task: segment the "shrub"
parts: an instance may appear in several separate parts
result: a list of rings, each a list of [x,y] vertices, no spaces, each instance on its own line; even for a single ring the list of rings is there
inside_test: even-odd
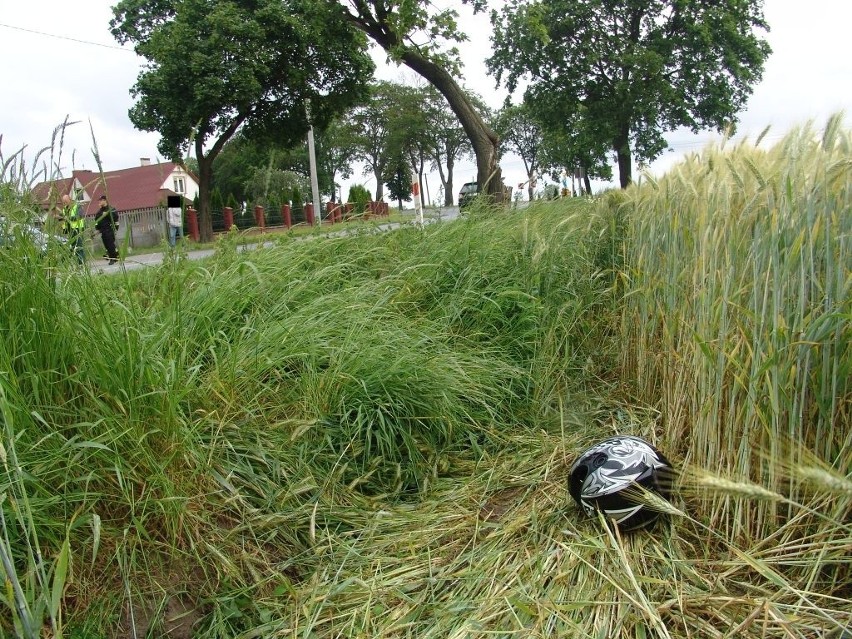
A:
[[[367,208],[367,204],[371,201],[371,194],[363,185],[355,184],[350,187],[350,189],[347,201],[353,203],[356,214],[363,214]]]

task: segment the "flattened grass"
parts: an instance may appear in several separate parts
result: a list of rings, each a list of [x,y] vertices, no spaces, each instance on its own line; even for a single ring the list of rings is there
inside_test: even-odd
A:
[[[7,422],[9,441],[21,455],[21,472],[10,469],[8,488],[17,486],[18,498],[43,491],[32,531],[52,531],[53,545],[63,537],[73,512],[75,551],[89,558],[71,592],[85,607],[103,584],[123,583],[124,599],[149,601],[154,580],[204,581],[210,594],[227,582],[254,593],[256,575],[294,555],[302,559],[287,564],[284,582],[307,578],[317,563],[306,559],[322,525],[333,531],[351,529],[360,518],[349,511],[331,516],[318,506],[327,499],[340,513],[339,496],[363,509],[376,500],[417,500],[429,495],[438,480],[504,444],[513,431],[528,432],[557,419],[557,408],[569,388],[582,390],[573,373],[601,355],[591,335],[567,328],[597,325],[586,317],[592,307],[604,308],[608,289],[586,255],[582,238],[596,225],[583,208],[569,213],[554,209],[522,222],[497,213],[449,225],[310,242],[282,241],[279,246],[238,254],[226,240],[213,260],[197,265],[176,254],[154,271],[100,279],[79,271],[61,271],[58,278],[11,253],[3,255],[7,289],[2,328],[10,337],[4,371],[19,390],[13,405],[21,419]],[[571,264],[564,263],[563,250],[576,245]],[[127,627],[127,613],[115,613],[114,623]]]
[[[274,247],[239,253],[227,239],[204,264],[173,255],[158,269],[104,279],[1,253],[3,297],[0,301],[0,407],[3,416],[2,551],[13,567],[0,630],[22,636],[43,624],[87,636],[157,635],[174,623],[203,637],[748,637],[817,637],[850,624],[849,362],[849,136],[833,122],[819,143],[811,133],[795,132],[774,150],[711,151],[678,167],[670,177],[591,203],[580,199],[532,207],[524,212],[480,211],[451,224],[309,241],[283,240]],[[567,492],[567,471],[578,451],[612,432],[637,434],[655,442],[684,469],[680,489],[655,530],[624,537],[578,512]]]

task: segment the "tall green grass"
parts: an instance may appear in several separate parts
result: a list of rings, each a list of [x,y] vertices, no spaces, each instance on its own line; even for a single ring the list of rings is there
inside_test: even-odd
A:
[[[6,290],[2,321],[7,357],[2,364],[14,389],[16,420],[7,419],[8,441],[20,458],[21,473],[9,472],[7,486],[17,477],[20,497],[44,496],[27,508],[38,516],[31,528],[53,536],[39,543],[57,549],[73,521],[72,549],[89,560],[80,565],[74,599],[87,604],[99,571],[118,584],[124,600],[150,600],[147,584],[172,578],[248,584],[272,564],[294,555],[303,559],[287,568],[285,581],[305,578],[315,567],[304,556],[322,524],[330,530],[351,528],[350,515],[316,514],[319,505],[347,493],[347,501],[417,499],[427,496],[456,456],[469,460],[506,442],[507,433],[554,421],[567,388],[583,390],[572,376],[597,352],[589,333],[565,330],[573,326],[594,327],[583,317],[594,306],[602,308],[607,289],[585,255],[582,238],[596,223],[583,212],[551,211],[518,227],[512,219],[491,215],[457,224],[308,242],[285,239],[276,247],[241,253],[226,239],[213,259],[199,266],[175,253],[159,269],[108,279],[76,271],[51,272],[41,262],[20,260],[15,252],[2,255]],[[115,624],[127,628],[129,604],[110,613]],[[571,264],[562,259],[566,244],[578,246]],[[22,552],[23,525],[9,546]]]
[[[819,142],[811,132],[795,132],[775,149],[710,150],[661,179],[591,203],[580,199],[534,206],[523,212],[481,210],[453,223],[342,238],[282,239],[274,246],[239,252],[230,237],[203,263],[175,251],[157,268],[107,277],[25,255],[26,247],[0,252],[0,413],[2,421],[0,558],[5,579],[0,634],[31,638],[47,627],[53,636],[292,637],[815,637],[843,627],[850,620],[849,352],[849,135],[834,122]],[[654,530],[624,537],[580,513],[567,493],[567,468],[585,446],[616,431],[653,439],[684,470],[682,492],[670,503],[653,503],[669,514]],[[16,186],[5,191],[3,207],[28,212]]]

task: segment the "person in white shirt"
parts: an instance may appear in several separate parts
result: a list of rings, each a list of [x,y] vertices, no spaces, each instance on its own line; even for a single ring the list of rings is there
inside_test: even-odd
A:
[[[183,236],[182,206],[168,206],[167,211],[168,237],[169,244],[172,248],[175,246],[178,238]]]

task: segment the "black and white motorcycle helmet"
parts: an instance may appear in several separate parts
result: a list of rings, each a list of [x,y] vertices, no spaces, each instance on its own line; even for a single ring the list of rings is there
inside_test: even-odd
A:
[[[648,490],[652,490],[664,497],[668,497],[674,470],[663,454],[643,439],[632,436],[617,436],[605,440],[593,446],[580,455],[570,469],[570,494],[586,513],[592,515],[599,509],[622,530],[632,530],[644,527],[654,522],[660,514],[637,499],[639,490],[633,484],[637,484]]]

